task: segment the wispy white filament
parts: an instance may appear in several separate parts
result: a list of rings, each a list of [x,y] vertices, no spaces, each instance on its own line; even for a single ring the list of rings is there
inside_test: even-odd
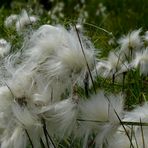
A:
[[[71,134],[71,131],[72,133],[74,127],[75,127],[77,115],[78,110],[77,103],[75,101],[77,100],[67,99],[62,101],[46,107],[43,107],[40,112],[41,113],[42,113],[44,117],[47,121],[47,126],[49,130],[50,131],[56,135],[60,136],[64,137],[63,136]]]
[[[19,15],[16,23],[16,29],[18,32],[25,28],[26,26],[34,23],[39,19],[35,16],[29,16],[26,11],[27,10],[22,10],[21,14]]]
[[[7,27],[12,27],[13,25],[16,21],[18,17],[19,16],[15,14],[11,14],[10,16],[5,19],[4,25]]]
[[[127,35],[120,38],[118,42],[120,44],[121,48],[121,52],[123,52],[125,56],[126,55],[128,58],[129,56],[131,51],[130,51],[131,49],[133,53],[131,54],[134,54],[136,50],[140,50],[143,45],[143,42],[141,37],[140,34],[142,30],[140,29],[136,30],[135,30],[130,33]]]
[[[148,63],[148,49],[144,49],[146,50],[142,50],[141,52],[137,52],[135,58],[131,63],[131,66],[137,68],[139,67],[140,69],[140,73],[146,75],[148,74],[148,67],[147,69]]]
[[[97,134],[95,142],[96,142],[96,146],[101,146],[106,138],[109,137],[110,134],[116,131],[117,126],[118,128],[119,120],[117,116],[117,113],[119,117],[122,118],[123,108],[123,100],[121,95],[117,95],[117,96],[112,95],[108,97],[107,98],[103,92],[101,92],[96,95],[92,96],[89,100],[83,103],[81,107],[81,113],[80,118],[84,120],[84,122],[82,122],[82,129],[85,129],[81,131],[84,132],[84,136],[86,134],[90,134],[92,131],[96,133]],[[97,121],[99,122],[96,122]]]
[[[18,14],[13,14],[6,18],[5,22],[4,23],[5,26],[11,28],[14,26],[15,23],[16,31],[20,32],[21,31],[25,28],[26,28],[26,26],[33,24],[39,20],[40,19],[36,16],[29,16],[29,15],[26,10],[23,9],[21,13],[22,14],[16,15]]]
[[[123,69],[124,65],[125,65],[124,62],[123,58],[122,58],[121,54],[120,54],[117,52],[110,52],[108,56],[107,60],[100,60],[96,65],[96,67],[94,71],[92,72],[95,73],[96,73],[97,70],[97,74],[106,78],[107,77],[111,77],[112,79],[112,76],[117,74],[122,69]],[[127,68],[128,69],[124,68],[125,69],[121,71],[123,71],[125,71],[129,69]]]
[[[38,84],[38,81],[43,82],[49,82],[45,86],[49,85],[49,92],[53,93],[53,100],[57,99],[58,97],[60,100],[61,94],[65,92],[65,89],[71,90],[72,85],[73,85],[78,82],[78,83],[82,83],[86,73],[88,69],[89,66],[90,70],[94,67],[94,63],[95,51],[93,46],[91,42],[80,34],[81,42],[81,43],[80,43],[77,32],[73,29],[69,30],[69,31],[64,28],[61,26],[56,26],[56,27],[48,25],[43,25],[32,35],[30,40],[28,44],[28,48],[23,52],[23,56],[25,57],[24,63],[28,66],[25,67],[31,67],[32,65],[32,70],[34,74],[34,76]],[[84,49],[82,49],[81,44],[82,44],[83,48]],[[84,54],[83,51],[81,51],[84,50]],[[60,95],[55,95],[58,94]]]
[[[3,57],[9,53],[11,46],[9,42],[8,42],[4,39],[0,39],[0,57]]]
[[[13,133],[11,130],[12,134],[8,133],[6,135],[6,132],[4,136],[1,140],[1,148],[26,148],[27,145],[26,140],[27,142],[26,138],[27,138],[24,130],[20,127],[15,127],[17,128],[13,129]]]
[[[147,114],[148,116],[148,106],[147,102],[142,106],[140,106],[134,109],[133,111],[129,112],[126,113],[122,121],[127,122],[134,122],[139,123],[139,127],[133,124],[133,126],[125,126],[126,129],[129,135],[131,140],[130,141],[125,131],[122,126],[119,127],[117,132],[113,135],[112,139],[109,143],[109,148],[120,148],[118,147],[125,148],[129,148],[132,141],[133,146],[136,147],[137,147],[138,144],[138,147],[148,147],[148,143],[146,139],[148,138],[148,128],[147,126],[143,126],[140,123],[147,123],[148,121]],[[141,125],[142,127],[142,129],[141,130]],[[143,131],[143,136],[142,134]],[[143,141],[144,138],[144,143]]]

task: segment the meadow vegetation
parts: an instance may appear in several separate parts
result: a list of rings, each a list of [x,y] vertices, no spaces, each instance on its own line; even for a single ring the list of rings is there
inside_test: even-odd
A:
[[[57,0],[44,1],[32,0],[25,1],[13,0],[0,1],[0,86],[0,148],[88,148],[144,148],[148,147],[147,137],[148,139],[148,68],[148,0],[112,0],[78,0],[74,1],[66,0],[61,1]]]

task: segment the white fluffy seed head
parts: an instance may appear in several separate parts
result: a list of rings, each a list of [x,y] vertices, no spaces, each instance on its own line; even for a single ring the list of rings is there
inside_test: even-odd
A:
[[[120,118],[122,117],[123,105],[123,98],[120,94],[116,96],[112,95],[108,96],[109,97],[105,96],[104,92],[101,92],[96,95],[91,96],[91,99],[83,103],[81,107],[81,118],[85,120],[99,121],[103,122],[107,122],[109,121],[114,123],[119,123],[118,117],[117,116],[115,112],[116,111]],[[92,124],[98,124],[93,122],[92,122]],[[93,129],[93,126],[92,127]]]
[[[116,131],[118,127],[118,125],[108,124],[104,124],[101,128],[95,139],[95,148],[99,148],[97,147],[102,148],[103,148],[103,146],[107,147],[108,143],[108,140],[109,142],[112,138],[112,136]]]
[[[140,49],[143,45],[142,38],[140,37],[141,29],[137,29],[139,30],[135,30],[130,33],[126,36],[121,37],[118,42],[120,44],[121,48],[121,53],[122,51],[125,55],[129,56],[129,54],[130,52],[128,51],[132,49],[133,54],[136,50],[140,50]]]
[[[81,113],[80,116],[84,121],[83,123],[82,121],[82,126],[86,128],[83,128],[92,131],[90,130],[95,130],[95,132],[102,128],[103,125],[109,122],[110,122],[115,125],[120,123],[115,112],[116,111],[119,117],[122,118],[123,104],[123,100],[121,95],[114,96],[114,95],[109,96],[108,99],[105,97],[104,92],[101,92],[96,95],[91,96],[91,99],[83,103],[82,104],[80,108]],[[99,122],[94,122],[97,121]],[[86,119],[86,123],[85,121]]]
[[[13,103],[12,105],[12,109],[14,116],[18,121],[19,122],[27,128],[32,126],[32,127],[38,124],[39,125],[37,120],[37,116],[33,113],[33,109],[31,110],[30,111],[27,107],[21,106],[17,103]]]
[[[131,112],[127,112],[124,117],[123,121],[139,122],[140,120],[141,117],[141,121],[144,122],[148,122],[148,117],[147,119],[148,113],[148,106],[147,101],[143,106],[139,106],[132,111]]]
[[[36,31],[35,31],[33,35],[32,35],[30,40],[28,44],[29,48],[28,48],[24,51],[25,56],[30,58],[26,60],[35,61],[36,63],[40,62],[43,62],[46,58],[51,56],[54,52],[56,50],[59,48],[60,48],[61,40],[62,40],[60,34],[61,34],[61,30],[57,27],[56,27],[49,25],[43,25]]]
[[[47,125],[49,131],[54,134],[61,137],[68,135],[70,135],[73,130],[74,126],[75,127],[77,115],[77,102],[76,104],[75,100],[69,99],[65,99],[65,100],[58,102],[52,105],[47,106],[42,108],[40,112],[46,120],[48,122]]]
[[[107,60],[101,60],[96,64],[96,68],[94,69],[93,73],[97,72],[98,75],[105,77],[111,77],[117,73],[119,72],[117,71],[121,71],[121,68],[122,70],[124,66],[124,62],[123,58],[120,53],[116,52],[110,52],[108,56]],[[125,68],[124,71],[126,70]]]
[[[4,86],[0,87],[0,103],[1,101],[0,106],[0,134],[1,132],[0,139],[2,135],[2,134],[5,129],[7,129],[9,122],[10,120],[11,122],[11,115],[12,117],[11,110],[11,105],[13,101],[13,97],[11,93],[11,92],[7,86]]]
[[[104,142],[106,138],[107,140],[113,132],[114,133],[119,124],[119,120],[117,116],[117,113],[119,117],[122,118],[123,108],[123,99],[121,95],[120,94],[116,96],[112,95],[106,97],[103,91],[102,91],[97,94],[92,96],[91,97],[89,100],[84,102],[80,107],[80,119],[82,119],[82,121],[80,121],[80,125],[81,135],[84,136],[88,137],[90,135],[88,134],[94,133],[97,135],[95,140],[96,146],[100,147]],[[85,138],[85,145],[87,141]]]
[[[9,147],[18,148],[26,148],[27,143],[27,139],[25,131],[20,127],[14,127],[16,128],[12,130],[14,131],[10,134],[11,133],[5,133],[2,138],[1,141],[1,148],[11,148]]]
[[[99,93],[98,94],[91,97],[92,98],[82,103],[81,108],[81,118],[85,120],[104,121],[108,121],[108,102],[104,97],[104,96],[103,92]],[[93,121],[92,123],[94,123]]]
[[[143,129],[143,134],[145,143],[145,147],[148,147],[148,143],[146,139],[148,138],[148,127],[146,126],[142,126],[142,131],[141,129],[140,122],[143,123],[147,123],[148,121],[148,117],[147,119],[148,113],[148,106],[147,101],[143,106],[139,106],[134,109],[133,111],[127,112],[126,112],[122,121],[127,122],[134,122],[139,123],[139,126],[134,126],[136,125],[130,126],[125,126],[126,130],[130,136],[130,137],[134,137],[131,141],[135,148],[138,144],[138,147],[143,147],[142,132]],[[109,148],[119,148],[117,147],[125,148],[129,148],[131,144],[129,139],[125,131],[122,126],[120,126],[117,131],[113,136],[111,140],[110,142],[109,140]]]
[[[3,57],[8,54],[11,48],[11,46],[9,42],[8,42],[4,39],[0,39],[0,57]]]
[[[130,146],[131,145],[129,140],[126,134],[121,132],[118,132],[113,135],[111,140],[109,141],[108,142],[108,148],[129,148]],[[133,143],[136,148],[135,142]]]
[[[5,19],[4,25],[7,27],[12,27],[16,21],[18,17],[19,16],[15,14],[11,14],[10,16]]]
[[[26,51],[26,55],[31,56],[35,56],[35,59],[42,61],[46,59],[47,57],[49,58],[55,56],[57,60],[63,64],[65,64],[71,68],[72,66],[72,69],[76,67],[77,66],[79,70],[79,67],[86,67],[86,63],[84,57],[81,47],[76,31],[70,30],[72,31],[67,31],[67,30],[60,26],[55,27],[48,25],[43,25],[35,32],[31,39],[30,46],[33,47]],[[92,59],[94,55],[94,49],[90,42],[91,41],[89,41],[85,39],[85,41],[82,41],[83,46],[85,55],[89,65],[92,65],[93,62]]]
[[[33,91],[34,93],[33,81],[31,75],[29,75],[25,73],[21,75],[19,72],[18,74],[14,75],[16,74],[13,75],[12,79],[7,81],[7,83],[11,90],[13,94],[16,98],[23,98],[25,97],[29,99],[31,98]],[[17,76],[17,80],[16,78]]]
[[[81,42],[83,47],[84,53],[84,54],[83,53],[80,42],[77,35],[76,31],[71,30],[70,32],[66,32],[66,29],[65,31],[65,36],[63,33],[63,39],[64,39],[60,50],[57,51],[57,56],[58,56],[60,61],[70,69],[74,71],[79,73],[83,67],[86,67],[86,62],[84,56],[84,55],[85,54],[87,62],[90,67],[92,66],[94,61],[93,62],[94,54],[94,50],[90,42],[86,41],[88,40],[82,41],[83,38],[81,36]]]
[[[118,52],[110,52],[109,54],[107,64],[108,62],[108,69],[105,70],[108,71],[104,73],[104,75],[108,75],[107,74],[112,76],[114,74],[119,70],[120,70],[122,63],[123,65],[123,60],[121,56]]]
[[[30,67],[30,65],[35,65],[34,72],[36,76],[34,76],[42,79],[42,80],[47,82],[47,81],[51,84],[49,84],[53,89],[54,94],[58,91],[61,92],[60,87],[62,87],[62,93],[64,93],[65,89],[71,89],[71,86],[66,84],[73,84],[77,82],[83,81],[84,78],[89,65],[90,70],[93,68],[94,64],[94,60],[95,52],[93,47],[90,41],[84,37],[80,35],[81,40],[83,48],[85,55],[83,54],[80,42],[77,35],[76,31],[73,30],[69,31],[64,28],[61,26],[54,27],[49,25],[43,25],[34,33],[29,42],[28,45],[29,48],[24,51],[23,55],[26,57],[24,62]],[[60,86],[56,91],[55,88],[57,88],[57,84]]]
[[[17,15],[15,14],[13,14],[6,18],[5,22],[4,23],[5,26],[10,28],[11,27],[15,24],[16,30],[18,32],[22,31],[25,27],[26,29],[26,26],[36,23],[39,19],[37,16],[29,16],[26,10],[22,10],[21,14]]]
[[[29,16],[27,12],[25,11],[27,10],[22,10],[21,14],[19,15],[17,20],[16,23],[16,30],[19,32],[25,28],[27,26],[36,22],[37,22],[38,18],[35,16]]]
[[[112,135],[116,132],[117,129],[120,124],[120,120],[122,120],[123,116],[123,96],[120,94],[116,96],[112,95],[107,97],[109,102],[108,113],[108,121],[109,121],[111,122],[102,125],[102,127],[100,127],[100,130],[97,135],[95,140],[96,146],[95,144],[96,148],[101,147],[105,144],[106,146],[108,142],[109,141],[112,139]],[[107,143],[106,142],[107,139]]]
[[[137,68],[139,67],[140,69],[140,73],[146,75],[148,74],[148,67],[147,69],[148,63],[148,49],[146,49],[140,52],[137,52],[135,56],[135,59],[131,62],[131,66]]]
[[[126,132],[125,131],[121,125],[117,130],[116,133],[114,133],[108,142],[108,148],[129,148],[131,146],[131,142],[134,148],[137,147],[148,147],[148,143],[146,139],[148,138],[148,127],[146,126],[142,126],[142,130],[141,131],[141,126],[139,125],[140,126],[128,126],[130,125],[126,126],[124,125],[129,136],[133,138],[131,138],[129,139]],[[139,118],[139,123],[140,124],[140,120]],[[143,143],[143,139],[144,137],[144,141]],[[131,122],[130,120],[129,122]]]
[[[144,36],[143,37],[144,40],[147,44],[148,42],[148,31],[146,31]]]
[[[0,106],[0,112],[6,111],[7,109],[8,108],[9,108],[12,102],[13,98],[12,94],[11,93],[11,92],[7,86],[4,86],[0,87],[0,103],[1,101]]]
[[[47,79],[42,79],[41,77],[37,77],[36,81],[37,87],[34,95],[33,96],[33,100],[36,105],[36,103],[43,104],[49,104],[57,102],[61,100],[61,96],[64,96],[68,91],[71,95],[72,87],[72,83],[69,81],[66,82],[66,83],[63,81],[57,80],[59,79],[49,80],[48,84],[47,82],[46,84]]]
[[[119,53],[115,52],[110,52],[108,58],[108,60],[112,67],[118,69],[118,66],[119,68],[122,63],[122,58]]]

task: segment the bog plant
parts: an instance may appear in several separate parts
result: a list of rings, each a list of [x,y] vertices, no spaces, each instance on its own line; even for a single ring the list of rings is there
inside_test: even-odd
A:
[[[32,28],[31,33],[29,33],[30,25],[38,21],[40,17],[34,16],[30,16],[24,9],[20,14],[14,14],[6,18],[4,24],[6,28],[10,29],[14,26],[15,32],[23,41],[21,49],[11,53],[11,47],[10,43],[3,39],[0,40],[1,72],[0,103],[0,143],[1,148],[25,148],[29,146],[33,148],[66,147],[80,147],[113,148],[148,147],[147,139],[148,135],[147,131],[148,129],[148,105],[146,99],[147,91],[147,76],[148,72],[147,68],[148,62],[147,31],[144,36],[142,29],[132,31],[126,35],[121,36],[121,38],[116,40],[117,44],[117,48],[109,52],[107,57],[100,57],[101,49],[97,49],[90,40],[84,34],[85,28],[79,25],[71,25],[68,29],[60,24],[54,25],[44,24],[35,29]],[[79,142],[79,146],[75,145]]]

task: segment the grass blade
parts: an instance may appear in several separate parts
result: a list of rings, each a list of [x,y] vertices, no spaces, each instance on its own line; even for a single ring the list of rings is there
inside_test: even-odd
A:
[[[26,134],[28,138],[32,148],[34,148],[33,143],[31,139],[27,130],[25,129]]]
[[[144,134],[143,127],[141,123],[143,123],[141,121],[141,117],[140,119],[140,123],[141,133],[143,145],[143,148],[147,148],[145,146]]]
[[[123,123],[122,122],[122,121],[118,114],[111,103],[108,97],[106,96],[107,99],[109,103],[112,107],[120,123],[125,131],[126,134],[130,142],[132,148],[134,148],[134,145],[133,144],[130,136]]]
[[[48,139],[49,137],[50,142],[54,148],[56,148],[56,146],[54,142],[48,132],[47,127],[46,129],[46,124],[44,119],[42,119],[43,125],[43,130],[45,135],[46,141],[48,148],[50,148]]]
[[[47,147],[50,148],[48,138],[46,130],[46,124],[44,119],[42,119],[43,125],[43,131],[45,136]]]
[[[42,139],[40,137],[40,142],[41,148],[46,148],[44,143]]]
[[[89,65],[87,61],[87,60],[83,47],[80,37],[79,33],[75,24],[75,28],[78,38],[82,51],[86,64],[90,77],[91,80],[93,85],[94,92],[96,93],[96,89],[95,86],[91,72]]]

